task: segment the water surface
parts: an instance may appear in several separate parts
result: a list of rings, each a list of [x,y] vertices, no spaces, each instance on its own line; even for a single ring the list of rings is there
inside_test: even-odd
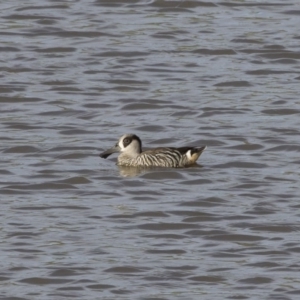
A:
[[[0,47],[1,63],[0,105],[1,175],[0,187],[1,249],[0,299],[138,299],[146,300],[155,299],[298,299],[300,293],[299,232],[300,72],[299,66],[300,52],[300,6],[298,1],[150,1],[45,1],[6,1],[1,3]],[[164,146],[208,145],[197,165],[186,169],[163,169],[137,170],[118,168],[115,164],[116,158],[100,159],[98,154],[114,144],[123,133],[134,133],[140,136],[146,148]]]

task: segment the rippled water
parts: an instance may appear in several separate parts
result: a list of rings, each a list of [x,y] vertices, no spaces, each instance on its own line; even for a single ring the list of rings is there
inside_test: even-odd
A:
[[[0,95],[1,183],[0,188],[1,248],[0,299],[144,299],[298,299],[300,292],[299,234],[300,70],[300,1],[168,1],[160,0],[120,1],[37,1],[4,1],[0,3],[1,72]],[[140,170],[116,167],[114,157],[104,160],[97,155],[114,144],[121,135],[128,132],[139,135],[145,147],[199,145],[208,145],[197,166],[185,169],[160,169]]]

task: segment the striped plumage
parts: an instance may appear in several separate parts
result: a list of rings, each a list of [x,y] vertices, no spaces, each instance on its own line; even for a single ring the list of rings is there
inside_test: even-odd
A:
[[[200,147],[182,147],[180,148],[168,147],[151,149],[151,150],[142,151],[142,143],[139,137],[133,134],[126,134],[121,137],[115,146],[100,154],[100,157],[106,158],[113,153],[117,152],[121,152],[118,158],[117,164],[120,166],[143,167],[170,167],[174,168],[181,167],[186,167],[195,164],[197,160],[201,154],[206,148],[206,146]]]

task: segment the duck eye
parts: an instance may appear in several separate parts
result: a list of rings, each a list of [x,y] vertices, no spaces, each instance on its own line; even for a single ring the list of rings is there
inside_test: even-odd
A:
[[[123,141],[124,147],[128,146],[130,144],[131,140],[129,138],[125,138]]]

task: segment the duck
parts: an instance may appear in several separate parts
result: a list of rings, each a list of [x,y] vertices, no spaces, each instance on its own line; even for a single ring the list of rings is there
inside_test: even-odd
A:
[[[136,167],[158,167],[179,168],[188,167],[194,165],[202,153],[207,148],[206,146],[196,147],[181,147],[177,148],[173,147],[164,147],[156,148],[144,151],[142,149],[142,141],[136,134],[124,134],[113,147],[99,154],[100,157],[105,159],[114,153],[120,153],[117,160],[117,166]]]

